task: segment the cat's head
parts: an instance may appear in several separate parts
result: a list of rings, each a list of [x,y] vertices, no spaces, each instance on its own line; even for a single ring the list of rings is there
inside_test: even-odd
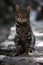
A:
[[[28,18],[28,17],[30,14],[30,6],[29,6],[24,9],[22,9],[18,6],[20,5],[16,5],[15,10],[16,8],[15,20],[20,23],[26,22]]]

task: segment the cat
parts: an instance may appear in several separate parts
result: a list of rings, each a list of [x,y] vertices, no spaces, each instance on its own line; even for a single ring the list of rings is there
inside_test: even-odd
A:
[[[30,16],[30,7],[22,9],[17,5],[16,8],[15,19],[16,23],[15,21],[16,27],[16,33],[15,42],[14,40],[16,47],[16,52],[15,56],[20,55],[26,53],[27,55],[31,46],[31,44],[35,44],[35,38],[32,32],[32,31],[29,18]]]

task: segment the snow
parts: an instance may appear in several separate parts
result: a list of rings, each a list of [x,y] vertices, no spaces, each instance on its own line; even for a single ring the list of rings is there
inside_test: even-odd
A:
[[[35,46],[39,47],[43,47],[43,41],[38,40],[38,42],[37,40]]]
[[[1,45],[2,46],[8,47],[8,45],[15,45],[13,41],[9,41],[8,40],[4,41]]]
[[[35,36],[40,36],[38,37],[43,36],[43,33],[40,33],[35,31],[33,32]]]

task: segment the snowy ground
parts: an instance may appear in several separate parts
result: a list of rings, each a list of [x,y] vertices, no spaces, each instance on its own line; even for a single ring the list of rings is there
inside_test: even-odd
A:
[[[30,20],[33,32],[35,36],[43,36],[43,20],[41,21],[36,21],[36,14],[38,14],[34,11],[32,11],[30,15]]]
[[[39,53],[40,51],[43,52],[43,20],[39,21],[34,20],[36,19],[36,14],[37,14],[34,10],[33,12],[32,10],[30,19],[31,21],[32,29],[34,34],[36,38],[36,42],[35,47],[38,51]]]

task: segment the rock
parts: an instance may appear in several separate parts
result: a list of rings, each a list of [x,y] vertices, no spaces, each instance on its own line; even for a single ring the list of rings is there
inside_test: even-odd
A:
[[[3,55],[0,55],[0,65],[4,65],[5,64],[5,60],[3,59],[7,56]]]
[[[16,52],[16,48],[15,45],[13,41],[10,41],[6,40],[5,42],[1,43],[0,48],[0,54],[3,54],[9,56],[14,56],[12,55]]]
[[[0,55],[0,61],[4,61],[3,58],[7,56],[3,55]]]
[[[5,57],[3,58],[4,62],[4,65],[43,65],[43,58],[39,57],[41,58],[37,57],[38,58],[34,57]],[[41,61],[42,61],[42,62],[41,63]]]

